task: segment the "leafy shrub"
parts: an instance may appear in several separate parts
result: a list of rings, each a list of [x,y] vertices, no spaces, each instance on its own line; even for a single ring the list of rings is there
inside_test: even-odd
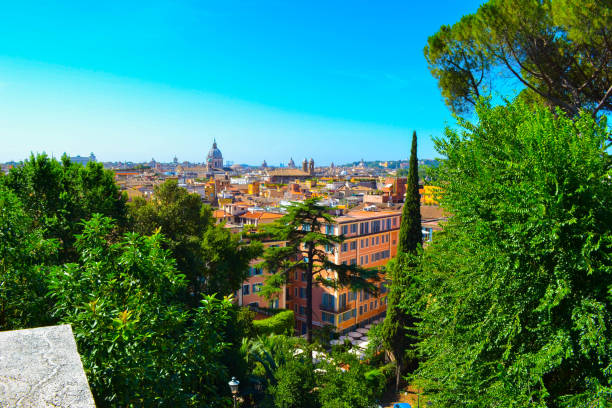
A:
[[[265,319],[253,321],[253,326],[256,334],[262,336],[273,334],[286,334],[290,335],[293,331],[294,325],[294,312],[291,310],[284,310],[271,317]]]

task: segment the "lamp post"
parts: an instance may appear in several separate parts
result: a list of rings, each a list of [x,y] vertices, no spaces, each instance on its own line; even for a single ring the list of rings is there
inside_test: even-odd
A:
[[[237,399],[238,389],[240,382],[234,377],[232,377],[228,384],[230,388],[232,395],[234,403],[234,408],[238,407],[237,406]]]

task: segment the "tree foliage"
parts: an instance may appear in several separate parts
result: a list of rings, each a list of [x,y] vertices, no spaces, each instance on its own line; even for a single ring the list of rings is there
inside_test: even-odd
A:
[[[268,296],[274,296],[284,283],[288,282],[290,274],[296,271],[305,274],[307,307],[306,306],[307,334],[308,343],[312,342],[312,285],[319,285],[336,288],[348,286],[356,290],[365,290],[372,293],[376,290],[373,281],[378,279],[378,272],[374,270],[366,270],[354,265],[338,265],[328,259],[329,255],[345,240],[343,236],[324,233],[325,227],[334,223],[334,219],[329,213],[329,208],[319,204],[317,198],[312,198],[288,207],[287,213],[275,223],[265,227],[267,232],[272,238],[286,242],[286,247],[268,247],[264,254],[264,268],[272,273],[266,280],[262,293]]]
[[[171,179],[155,187],[153,200],[147,201],[138,197],[130,207],[130,211],[133,227],[136,232],[148,235],[153,234],[158,228],[167,238],[165,244],[177,262],[177,269],[187,277],[192,298],[197,302],[201,293],[228,295],[238,289],[247,276],[250,261],[261,254],[262,248],[259,242],[246,243],[241,241],[239,237],[232,234],[221,226],[215,226],[210,208],[202,203],[201,198],[196,194],[190,194],[186,189],[179,186],[176,180]]]
[[[447,129],[445,137],[436,141],[437,150],[447,158],[437,170],[438,184],[443,190],[441,205],[452,215],[443,231],[426,251],[420,267],[421,320],[417,328],[422,339],[418,347],[424,359],[417,372],[420,383],[439,406],[571,406],[605,406],[611,404],[612,378],[612,202],[611,172],[604,144],[609,132],[585,113],[575,120],[543,108],[533,109],[520,101],[508,106],[492,108],[486,102],[477,106],[478,125],[461,121],[462,132]]]
[[[235,315],[231,301],[210,296],[204,298],[198,308],[188,310],[179,300],[186,287],[185,277],[177,271],[168,251],[162,248],[163,237],[159,234],[144,236],[134,233],[129,233],[114,239],[112,220],[97,215],[84,224],[83,233],[78,236],[76,243],[79,255],[78,262],[55,268],[50,278],[49,285],[54,303],[53,312],[61,322],[71,324],[87,376],[98,406],[226,406],[228,401],[226,352],[231,346],[227,339],[232,337]]]
[[[0,182],[16,194],[32,222],[34,228],[40,228],[46,238],[57,239],[61,246],[58,259],[59,263],[75,260],[76,255],[73,247],[76,234],[80,233],[81,221],[89,219],[96,213],[111,217],[117,221],[119,227],[123,228],[126,224],[126,200],[115,183],[112,172],[104,170],[102,164],[90,162],[85,166],[71,162],[67,156],[63,156],[60,162],[43,154],[33,155],[20,166],[12,168],[6,177],[1,178]]]
[[[5,187],[0,185],[0,331],[46,325],[52,322],[48,312],[49,303],[45,297],[48,291],[45,276],[46,272],[45,261],[55,258],[57,247],[57,241],[45,239],[42,229],[33,227],[33,221],[27,214],[18,197]]]
[[[479,97],[490,95],[492,90],[508,89],[503,78],[510,78],[524,86],[523,99],[558,107],[575,116],[582,107],[596,115],[599,111],[612,111],[612,9],[609,0],[488,0],[475,14],[467,15],[452,26],[442,26],[438,32],[429,38],[424,51],[431,73],[436,79],[446,102],[453,112],[460,114],[473,110]]]

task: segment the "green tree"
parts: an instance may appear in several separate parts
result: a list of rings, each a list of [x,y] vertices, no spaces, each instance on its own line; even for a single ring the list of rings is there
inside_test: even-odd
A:
[[[523,99],[561,108],[572,115],[576,115],[583,107],[596,116],[599,111],[612,111],[612,10],[609,0],[490,0],[479,8],[475,14],[466,15],[458,22],[451,26],[442,26],[439,31],[428,39],[424,52],[432,74],[437,80],[447,105],[457,114],[472,111],[479,97],[490,95],[492,90],[508,88],[506,84],[496,83],[497,78],[512,78],[524,88]]]
[[[191,299],[198,303],[200,293],[228,295],[240,288],[248,273],[249,262],[261,254],[262,248],[259,242],[246,243],[222,227],[214,225],[210,208],[202,203],[201,198],[196,194],[190,194],[186,189],[179,186],[176,180],[171,179],[155,187],[154,196],[149,202],[138,197],[129,208],[134,231],[147,235],[153,234],[158,228],[167,238],[165,244],[176,260],[178,270],[186,275],[192,295]]]
[[[57,250],[57,242],[45,239],[42,229],[34,228],[32,219],[28,216],[17,196],[6,188],[0,185],[0,331],[48,325],[54,321],[49,314],[49,303],[45,296],[48,290],[45,278],[46,273],[45,262],[54,257]]]
[[[313,285],[321,285],[329,287],[343,287],[348,286],[356,290],[365,290],[373,293],[376,289],[372,281],[378,280],[378,271],[362,269],[355,265],[338,265],[328,259],[329,255],[344,241],[344,237],[325,233],[325,227],[334,223],[334,219],[329,213],[330,209],[319,204],[318,199],[314,198],[297,203],[287,208],[287,213],[275,223],[267,226],[266,230],[269,235],[277,240],[286,241],[286,247],[268,247],[264,254],[264,268],[272,273],[266,280],[262,293],[267,296],[274,296],[289,279],[291,274],[296,271],[305,274],[307,307],[306,308],[307,330],[307,342],[312,343],[312,291]]]
[[[317,366],[316,382],[318,389],[319,406],[323,408],[368,408],[378,406],[377,401],[381,396],[386,384],[386,379],[384,375],[361,361],[354,355],[350,353],[334,354],[327,359],[323,359]]]
[[[58,262],[61,263],[74,260],[76,256],[73,246],[76,234],[80,231],[81,221],[90,219],[96,212],[117,220],[119,227],[126,227],[126,201],[115,182],[112,172],[104,170],[102,164],[90,162],[85,166],[71,162],[65,154],[59,162],[43,154],[38,156],[33,155],[20,166],[11,169],[6,177],[0,178],[1,182],[18,196],[33,223],[33,228],[41,228],[45,238],[58,239],[61,246]]]
[[[408,253],[413,252],[422,245],[422,240],[420,206],[419,179],[418,174],[417,143],[417,139],[416,132],[413,132],[411,151],[409,162],[409,172],[406,185],[406,194],[402,211],[402,218],[399,235],[398,244],[398,252]]]
[[[446,157],[437,172],[439,186],[444,188],[440,204],[452,215],[441,234],[425,251],[419,278],[421,298],[418,348],[424,359],[417,372],[420,384],[438,405],[447,407],[482,406],[609,406],[612,389],[612,301],[612,203],[611,172],[605,146],[609,131],[587,114],[582,114],[574,121],[560,112],[555,114],[544,108],[535,109],[519,101],[507,106],[492,108],[486,102],[477,106],[478,125],[461,121],[462,132],[447,130],[445,138],[436,140],[437,150]]]
[[[409,276],[410,270],[416,263],[416,253],[422,246],[422,241],[418,168],[416,131],[413,134],[408,177],[406,187],[406,195],[402,212],[402,217],[400,227],[397,258],[389,262],[387,269],[391,283],[387,306],[387,312],[380,332],[385,349],[393,356],[396,364],[396,373],[395,390],[399,391],[400,376],[405,367],[408,353],[414,340],[409,337],[408,328],[413,326],[414,322],[408,312],[401,307],[402,297],[410,292],[411,280]]]
[[[144,236],[134,233],[127,233],[117,239],[112,219],[96,215],[89,221],[85,222],[82,234],[77,237],[78,262],[55,268],[49,278],[50,293],[54,301],[53,313],[62,322],[72,325],[82,359],[97,405],[101,407],[150,406],[227,406],[229,394],[227,383],[229,376],[226,359],[230,346],[228,339],[234,337],[235,311],[230,299],[219,299],[213,296],[204,297],[198,308],[187,309],[180,299],[186,288],[185,277],[177,271],[168,251],[163,248],[161,235]]]

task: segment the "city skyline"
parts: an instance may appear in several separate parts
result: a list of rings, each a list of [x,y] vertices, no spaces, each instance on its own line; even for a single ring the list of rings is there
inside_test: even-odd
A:
[[[408,158],[410,136],[415,129],[419,138],[419,157],[436,158],[431,138],[442,135],[445,124],[454,124],[421,52],[428,36],[467,13],[476,11],[480,1],[459,4],[411,5],[393,1],[377,7],[362,1],[307,8],[278,2],[215,5],[152,3],[82,5],[70,2],[51,6],[36,2],[7,5],[7,22],[0,30],[6,40],[0,53],[0,126],[3,144],[0,162],[24,160],[31,153],[86,155],[93,151],[100,161],[171,161],[173,157],[192,162],[202,162],[214,137],[232,162],[255,164],[263,159],[272,164],[314,156],[318,164]]]

